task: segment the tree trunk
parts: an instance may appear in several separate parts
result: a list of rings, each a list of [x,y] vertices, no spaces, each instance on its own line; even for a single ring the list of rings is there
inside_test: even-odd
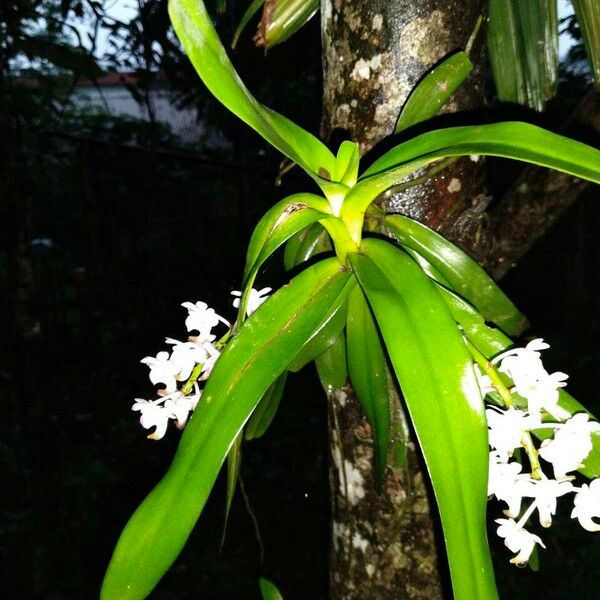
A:
[[[329,399],[332,463],[330,471],[333,527],[330,573],[331,595],[334,599],[433,599],[442,597],[444,575],[439,574],[444,558],[438,563],[429,494],[413,443],[409,444],[408,468],[389,468],[381,494],[374,492],[372,465],[372,438],[368,423],[350,388],[334,391]],[[324,87],[322,133],[325,138],[341,137],[359,141],[363,154],[392,132],[400,110],[414,86],[424,74],[449,53],[465,48],[482,8],[480,0],[370,0],[321,0],[324,66]],[[412,188],[400,195],[390,195],[386,202],[388,211],[404,213],[436,229],[447,230],[462,221],[461,232],[470,231],[487,205],[481,160],[475,161],[466,158],[458,161],[424,185]],[[446,111],[468,110],[480,106],[483,100],[482,33],[471,56],[476,66],[468,81],[445,107]]]

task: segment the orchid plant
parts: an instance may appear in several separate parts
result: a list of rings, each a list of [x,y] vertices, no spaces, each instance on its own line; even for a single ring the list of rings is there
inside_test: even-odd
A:
[[[539,339],[517,348],[509,336],[518,337],[528,325],[525,318],[475,261],[435,232],[403,215],[386,215],[374,202],[390,187],[406,181],[419,170],[436,161],[464,155],[498,156],[544,165],[600,184],[600,151],[529,124],[512,122],[450,128],[427,132],[394,147],[361,172],[358,144],[344,141],[335,155],[319,140],[289,120],[259,103],[248,91],[233,68],[201,0],[170,0],[170,14],[177,34],[202,80],[215,97],[314,180],[323,194],[301,193],[282,199],[263,216],[250,239],[241,290],[234,293],[238,315],[233,324],[202,302],[184,303],[188,341],[166,340],[172,351],[145,358],[151,381],[161,387],[155,400],[138,399],[133,407],[154,440],[164,435],[170,420],[185,430],[170,469],[130,519],[119,540],[106,575],[101,594],[104,600],[146,598],[180,553],[205,504],[223,463],[228,459],[228,504],[233,496],[242,440],[263,435],[277,410],[288,373],[314,361],[326,392],[351,382],[373,429],[376,479],[380,484],[394,456],[389,445],[399,437],[390,418],[390,387],[399,387],[429,473],[441,518],[455,597],[459,600],[494,599],[497,595],[486,532],[486,501],[491,494],[507,504],[506,518],[498,518],[498,533],[521,564],[543,540],[524,528],[536,510],[542,527],[549,526],[559,497],[574,493],[573,517],[587,530],[600,530],[594,519],[600,517],[600,426],[581,404],[564,391],[566,375],[546,372],[540,357],[547,345]],[[468,74],[471,65],[465,53],[458,53],[422,81],[406,104],[398,121],[398,130],[431,116]],[[285,266],[298,272],[289,283],[269,296],[270,289],[253,289],[262,265],[285,244]],[[576,484],[575,471],[592,482]]]

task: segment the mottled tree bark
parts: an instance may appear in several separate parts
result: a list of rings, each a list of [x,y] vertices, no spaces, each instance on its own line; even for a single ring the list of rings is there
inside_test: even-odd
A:
[[[366,419],[351,390],[347,389],[335,391],[329,400],[332,459],[331,477],[333,530],[331,553],[331,594],[333,599],[356,599],[441,598],[442,589],[428,495],[413,444],[410,445],[407,469],[389,468],[381,494],[374,492],[372,465],[372,436]],[[410,91],[423,75],[448,54],[465,47],[482,8],[479,0],[411,0],[322,0],[322,31],[324,60],[323,137],[328,138],[342,130],[342,136],[359,142],[364,154],[393,131],[398,114]],[[466,158],[458,161],[426,184],[386,198],[387,209],[414,217],[437,229],[461,219],[470,222],[486,202],[482,175],[482,159],[476,162]],[[446,112],[472,109],[482,104],[481,39],[472,56],[476,66],[468,82],[445,107]]]

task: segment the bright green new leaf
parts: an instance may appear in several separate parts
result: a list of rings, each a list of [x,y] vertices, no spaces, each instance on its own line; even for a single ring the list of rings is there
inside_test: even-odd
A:
[[[268,388],[287,368],[289,363],[337,301],[350,276],[334,257],[309,267],[267,300],[242,326],[238,334],[227,346],[214,368],[204,390],[202,398],[184,432],[175,457],[166,475],[139,507],[126,526],[116,547],[103,584],[101,595],[102,600],[140,600],[148,595],[179,554],[202,510],[226,456],[245,423]]]
[[[245,440],[257,439],[263,436],[270,426],[276,414],[285,389],[288,372],[286,371],[275,380],[267,390],[249,419],[245,429]]]
[[[315,359],[315,363],[318,375],[324,390],[327,395],[331,394],[333,390],[341,388],[346,385],[347,375],[347,363],[346,340],[345,333],[343,330],[334,343],[322,354]]]
[[[347,366],[351,384],[367,416],[373,434],[376,482],[378,489],[381,488],[388,460],[388,446],[390,439],[390,408],[388,388],[388,378],[385,354],[381,346],[381,340],[367,301],[360,287],[355,287],[348,298],[347,325],[346,333],[347,343]]]
[[[255,228],[248,247],[246,263],[244,274],[244,287],[247,286],[251,277],[273,253],[278,248],[291,237],[308,226],[330,216],[328,202],[322,197],[308,193],[298,193],[290,196],[280,201],[267,211]]]
[[[340,146],[336,158],[336,167],[334,179],[341,182],[351,188],[356,182],[358,178],[358,174],[360,159],[360,150],[359,146],[356,142],[344,141]]]
[[[259,578],[259,584],[263,600],[284,600],[281,594],[272,582],[264,578]]]
[[[521,334],[528,324],[526,318],[514,305],[485,271],[463,251],[434,231],[414,220],[402,215],[391,215],[384,218],[383,224],[391,230],[394,236],[401,244],[421,254],[445,279],[449,284],[450,288],[470,302],[488,321],[494,323],[510,335],[516,336]]]
[[[454,54],[444,60],[430,71],[413,90],[407,100],[398,119],[394,132],[396,134],[416,124],[434,117],[446,102],[450,99],[465,80],[473,68],[473,65],[466,53],[461,51]]]
[[[350,255],[350,262],[373,310],[405,399],[431,478],[442,521],[455,598],[459,600],[485,600],[497,598],[493,572],[486,532],[488,448],[484,407],[470,357],[454,322],[433,284],[407,255],[389,243],[374,239],[363,241],[362,254]]]
[[[215,97],[232,112],[256,131],[267,141],[286,156],[306,170],[318,182],[327,188],[335,166],[335,158],[325,145],[312,135],[285,117],[267,108],[256,100],[241,81],[220,41],[202,0],[169,0],[169,13],[175,30],[187,54],[204,83]]]

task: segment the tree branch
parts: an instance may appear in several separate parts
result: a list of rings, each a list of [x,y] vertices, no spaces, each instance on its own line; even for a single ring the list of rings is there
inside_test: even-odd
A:
[[[444,235],[456,242],[471,255],[496,279],[502,278],[546,232],[588,187],[589,183],[562,173],[534,166],[526,168],[502,199],[487,212],[481,211],[476,219],[459,219]],[[600,88],[595,87],[581,101],[565,124],[564,132],[572,132],[582,129],[600,138]]]

